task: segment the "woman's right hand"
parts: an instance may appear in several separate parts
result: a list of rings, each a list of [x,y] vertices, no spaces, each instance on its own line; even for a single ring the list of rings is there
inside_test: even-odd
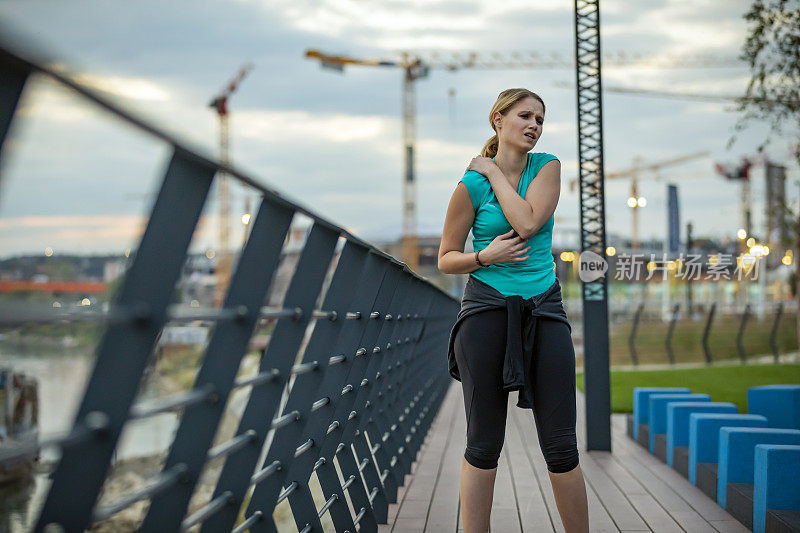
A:
[[[511,236],[516,232],[512,228],[509,232],[496,236],[489,245],[481,251],[479,257],[482,263],[486,264],[490,264],[510,262],[521,262],[526,260],[529,256],[524,254],[530,250],[530,246],[523,248],[527,241],[518,236]]]

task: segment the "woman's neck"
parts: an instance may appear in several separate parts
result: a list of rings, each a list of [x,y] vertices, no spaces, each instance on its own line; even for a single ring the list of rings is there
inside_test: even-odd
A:
[[[500,146],[494,160],[497,165],[509,181],[513,183],[520,178],[527,163],[527,152],[520,152],[510,149],[504,149]]]

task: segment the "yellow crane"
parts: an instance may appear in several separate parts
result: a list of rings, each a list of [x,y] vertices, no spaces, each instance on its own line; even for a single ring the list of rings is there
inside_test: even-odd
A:
[[[649,171],[658,171],[667,167],[710,156],[710,152],[704,151],[673,158],[653,163],[644,164],[639,156],[635,157],[633,167],[619,171],[604,174],[604,180],[626,178],[631,178],[631,182],[630,195],[627,201],[627,205],[631,208],[632,220],[632,232],[631,247],[634,251],[639,245],[639,232],[638,215],[639,209],[646,205],[646,198],[639,196],[638,188],[638,180],[641,173]],[[570,190],[574,192],[578,183],[578,178],[573,178],[570,182]]]
[[[415,163],[414,154],[416,139],[415,80],[428,76],[429,67],[423,64],[421,60],[404,53],[399,61],[390,61],[362,59],[323,54],[317,50],[307,50],[305,54],[307,58],[318,59],[323,67],[342,71],[345,65],[396,67],[402,68],[405,72],[403,84],[403,154],[404,164],[402,254],[403,261],[413,270],[417,270],[419,261],[418,257],[416,201]]]
[[[412,269],[418,268],[416,201],[416,188],[414,164],[414,156],[416,137],[415,81],[428,75],[431,68],[453,71],[461,69],[547,69],[575,68],[574,58],[566,58],[557,53],[523,52],[480,52],[470,51],[434,52],[418,54],[403,52],[400,58],[395,60],[369,59],[327,54],[315,49],[307,49],[304,57],[318,60],[322,67],[343,72],[345,65],[353,65],[401,68],[405,71],[403,82],[402,108],[403,118],[403,157],[404,161],[402,259]],[[662,68],[682,68],[728,66],[741,64],[737,59],[703,55],[688,56],[682,55],[646,56],[622,52],[618,53],[607,53],[603,55],[604,66],[642,66]]]
[[[214,299],[215,305],[221,306],[223,302],[225,291],[228,285],[232,267],[233,260],[230,248],[230,201],[227,175],[220,172],[218,193],[219,207],[218,219],[219,243],[215,269],[216,285]],[[209,107],[214,108],[218,114],[220,127],[220,161],[226,165],[230,165],[229,142],[229,116],[227,104],[229,98],[235,91],[242,80],[252,68],[252,64],[248,63],[239,69],[236,75],[230,80],[219,94],[209,103]],[[245,206],[246,212],[249,213],[249,206]]]

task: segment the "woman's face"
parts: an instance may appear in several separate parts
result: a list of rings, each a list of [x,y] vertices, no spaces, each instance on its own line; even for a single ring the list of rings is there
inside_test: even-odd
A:
[[[494,117],[500,143],[508,145],[526,152],[534,147],[542,132],[544,117],[543,105],[536,99],[529,97],[516,103],[502,116],[498,111]]]

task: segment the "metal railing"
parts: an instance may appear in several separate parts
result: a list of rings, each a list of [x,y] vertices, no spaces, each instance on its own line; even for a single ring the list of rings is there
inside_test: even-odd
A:
[[[34,455],[45,446],[59,447],[62,453],[34,528],[38,531],[83,531],[140,501],[150,501],[140,529],[144,531],[180,531],[199,526],[201,531],[276,531],[272,510],[287,498],[299,532],[322,531],[320,517],[328,512],[337,531],[377,531],[377,523],[386,523],[389,503],[394,502],[450,383],[446,362],[447,339],[458,309],[458,302],[409,270],[406,265],[241,172],[190,149],[64,74],[48,67],[49,62],[0,42],[0,143],[6,138],[27,79],[33,74],[45,75],[129,124],[172,146],[172,155],[144,233],[113,304],[104,312],[82,312],[32,308],[0,311],[0,326],[61,321],[99,321],[106,326],[97,349],[95,363],[71,431],[43,438],[37,445],[3,451],[0,465]],[[169,306],[193,233],[215,177],[222,171],[261,192],[262,198],[248,239],[233,272],[222,308],[182,312]],[[120,435],[128,422],[175,410],[181,412],[178,427],[161,472],[141,488],[109,504],[98,505],[98,497],[109,473]],[[167,322],[199,319],[215,323],[191,391],[136,404],[137,393],[160,331]],[[263,308],[293,216],[300,212],[313,220],[281,308]],[[257,322],[266,317],[276,320],[256,376],[235,380]],[[234,438],[211,447],[229,396],[240,387],[252,388]],[[206,503],[189,514],[189,504],[206,463],[224,459],[215,490]],[[314,472],[324,493],[325,503],[317,507],[308,485]],[[326,288],[324,275],[335,261],[335,269]],[[306,346],[302,346],[308,326],[314,327]]]
[[[702,351],[702,359],[696,359],[707,364],[730,360],[734,354],[740,363],[744,364],[748,362],[748,351],[752,354],[752,347],[749,351],[745,345],[745,338],[748,332],[762,339],[765,331],[770,331],[765,341],[768,346],[760,353],[769,354],[776,365],[780,362],[779,329],[783,321],[791,324],[791,338],[796,341],[796,318],[792,315],[787,317],[784,302],[773,303],[769,313],[765,312],[759,323],[748,329],[748,323],[759,316],[753,314],[751,303],[735,308],[729,305],[721,312],[722,305],[712,301],[709,305],[693,305],[690,311],[685,304],[673,303],[662,341],[667,357],[667,363],[674,366],[677,361],[674,345],[676,327],[689,327],[692,331],[689,335]],[[626,340],[632,366],[638,366],[644,354],[636,345],[637,340],[642,336],[640,331],[646,306],[644,302],[640,302],[632,312],[630,319],[631,327]],[[651,342],[664,324],[661,317],[662,307],[659,302],[650,306],[645,335]],[[712,333],[717,333],[717,337],[726,336],[731,340],[735,338],[734,344],[728,352],[715,354],[710,342]],[[723,318],[726,322],[723,328],[714,326]],[[688,362],[685,354],[680,354],[684,362]],[[650,363],[654,362],[650,356]],[[687,333],[682,334],[685,338]]]

